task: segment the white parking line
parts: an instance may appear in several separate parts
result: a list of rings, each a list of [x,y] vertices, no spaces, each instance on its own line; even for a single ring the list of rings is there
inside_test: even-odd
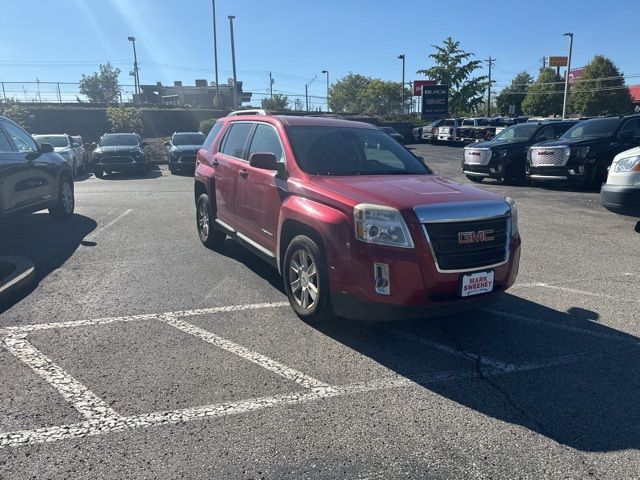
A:
[[[28,366],[37,374],[56,390],[84,416],[89,420],[111,421],[119,418],[119,415],[91,391],[63,369],[57,365],[23,338],[17,337],[8,337],[3,340],[7,350]]]
[[[322,389],[320,390],[333,389],[329,385],[294,369],[290,368],[257,352],[248,349],[231,341],[225,339],[197,326],[170,315],[166,315],[158,319],[184,332],[236,355],[257,365],[298,384],[308,389]]]
[[[84,240],[89,240],[108,229],[123,218],[132,212],[132,209],[128,209],[111,221],[90,233]]]

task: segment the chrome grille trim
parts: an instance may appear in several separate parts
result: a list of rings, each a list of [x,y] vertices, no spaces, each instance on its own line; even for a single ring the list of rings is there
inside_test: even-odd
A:
[[[492,151],[488,148],[484,148],[466,147],[464,150],[464,163],[470,165],[479,165],[483,166],[487,165],[490,161],[492,156]]]
[[[535,167],[544,166],[565,166],[570,156],[570,148],[566,146],[553,146],[549,147],[539,146],[530,148],[530,159],[531,165]]]

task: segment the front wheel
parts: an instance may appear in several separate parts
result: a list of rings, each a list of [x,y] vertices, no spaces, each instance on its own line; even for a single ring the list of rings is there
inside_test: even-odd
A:
[[[196,204],[196,216],[198,233],[202,244],[211,249],[218,249],[223,245],[226,239],[226,234],[223,232],[215,228],[213,219],[211,214],[210,203],[207,194],[201,194],[198,198]]]
[[[330,299],[328,273],[323,256],[317,243],[307,236],[299,235],[292,240],[286,250],[283,267],[283,274],[286,294],[296,314],[303,320],[310,323],[316,323],[329,320],[333,315]]]
[[[65,176],[61,178],[58,190],[58,197],[55,205],[49,209],[49,213],[56,219],[65,219],[73,215],[75,205],[73,184],[72,180]]]

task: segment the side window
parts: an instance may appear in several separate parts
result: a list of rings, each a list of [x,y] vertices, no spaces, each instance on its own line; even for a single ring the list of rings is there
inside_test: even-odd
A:
[[[277,131],[273,127],[263,124],[258,124],[249,149],[249,156],[253,153],[273,153],[280,162],[284,161],[284,154]]]
[[[33,152],[37,151],[37,145],[35,141],[31,136],[21,129],[10,123],[6,123],[5,127],[9,136],[13,141],[17,148],[19,152]]]
[[[210,150],[218,134],[223,127],[223,122],[216,122],[210,131],[205,140],[202,146],[202,148],[206,150]]]
[[[564,134],[573,125],[569,124],[563,124],[558,124],[553,126],[554,134],[554,138],[558,138]]]
[[[640,137],[640,123],[637,119],[633,119],[629,121],[622,127],[621,134],[629,131],[633,133],[633,137],[636,138]]]
[[[0,153],[9,152],[13,152],[13,149],[10,143],[2,131],[0,129]]]
[[[553,127],[551,126],[546,126],[536,135],[535,142],[541,142],[555,139],[554,134]]]
[[[233,123],[230,127],[223,142],[221,153],[240,159],[246,159],[245,154],[245,148],[249,134],[254,124],[252,123]]]

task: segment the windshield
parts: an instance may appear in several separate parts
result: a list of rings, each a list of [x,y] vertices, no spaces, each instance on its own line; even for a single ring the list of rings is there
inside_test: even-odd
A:
[[[381,131],[376,129],[347,128],[343,127],[300,127],[286,127],[289,139],[299,166],[304,172],[314,175],[335,175],[339,176],[358,175],[429,174],[430,170],[404,147]]]
[[[514,142],[521,141],[528,141],[535,133],[540,126],[537,124],[528,124],[524,123],[522,124],[518,124],[508,127],[496,135],[492,140],[498,140]]]
[[[443,125],[446,126],[454,126],[456,124],[455,120],[451,119],[446,119],[448,120],[445,120]]]
[[[131,134],[115,134],[103,136],[99,144],[101,146],[134,146],[138,145],[138,136]]]
[[[54,147],[58,148],[63,147],[68,147],[69,143],[67,137],[64,135],[35,135],[34,137],[41,143],[46,143],[50,144]]]
[[[188,134],[177,134],[173,136],[172,144],[176,145],[203,145],[205,138],[204,134],[200,133],[190,133]]]
[[[612,136],[623,120],[619,118],[602,118],[583,121],[577,124],[563,134],[562,139],[588,138],[605,137]]]
[[[391,127],[382,127],[379,129],[389,134],[392,134],[397,133],[396,130]]]

